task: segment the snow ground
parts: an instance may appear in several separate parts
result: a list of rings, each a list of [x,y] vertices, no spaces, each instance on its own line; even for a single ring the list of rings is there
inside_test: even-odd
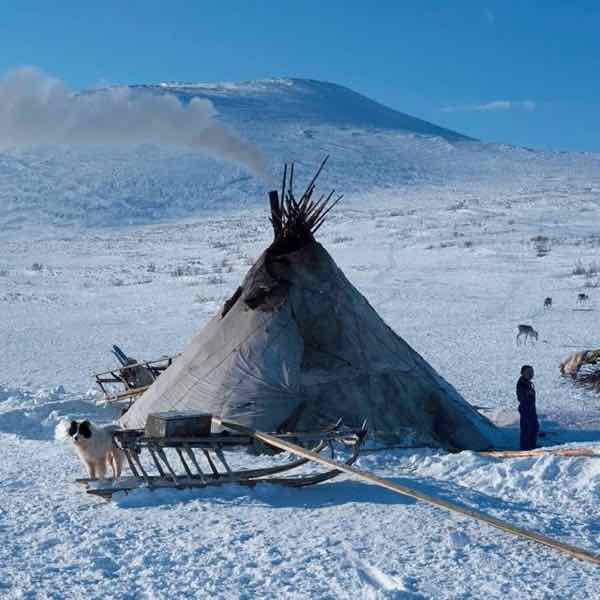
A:
[[[189,493],[135,493],[108,504],[85,496],[72,481],[84,471],[70,447],[53,441],[53,429],[60,418],[88,416],[101,423],[112,417],[91,392],[91,371],[111,366],[109,346],[118,341],[134,356],[155,357],[178,350],[230,294],[270,237],[264,208],[249,209],[243,212],[225,212],[186,222],[52,234],[36,240],[14,237],[3,244],[0,337],[3,356],[10,357],[0,383],[2,545],[0,551],[5,597],[172,597],[183,592],[199,598],[343,598],[355,593],[364,598],[473,598],[477,597],[598,598],[598,569],[478,524],[345,478],[305,490],[227,488]],[[535,201],[523,196],[440,194],[424,189],[409,195],[348,199],[323,229],[320,238],[342,268],[388,322],[486,414],[516,435],[515,381],[521,362],[535,365],[542,427],[550,432],[548,442],[600,442],[600,400],[559,377],[558,362],[575,347],[599,344],[596,312],[573,311],[577,292],[587,290],[596,309],[595,278],[571,275],[574,264],[597,262],[600,245],[595,229],[599,206],[583,210],[554,208],[561,197]],[[600,494],[600,459],[556,457],[501,460],[469,454],[447,455],[429,450],[390,450],[361,458],[362,467],[599,553],[600,547],[597,507]],[[515,326],[528,321],[541,333],[539,343],[515,347]],[[533,236],[546,235],[549,252],[541,257]],[[555,300],[551,312],[541,308],[546,294]]]
[[[53,440],[59,419],[85,417],[107,423],[113,416],[92,390],[93,372],[111,367],[110,345],[117,342],[134,357],[155,358],[178,351],[235,289],[252,262],[270,241],[264,185],[239,170],[190,155],[146,148],[135,151],[48,149],[0,155],[0,355],[5,357],[0,382],[0,598],[323,598],[424,599],[510,598],[577,599],[600,598],[598,568],[466,519],[343,477],[304,490],[233,486],[193,492],[137,492],[108,503],[86,496],[73,480],[85,473],[70,445]],[[542,428],[549,433],[545,443],[600,445],[600,398],[560,378],[558,362],[573,350],[600,346],[598,275],[600,264],[600,156],[551,153],[350,127],[282,122],[270,129],[249,119],[244,133],[274,157],[318,157],[337,148],[322,183],[350,193],[319,233],[319,238],[351,280],[395,330],[440,371],[470,401],[517,440],[517,416],[514,387],[521,363],[534,364]],[[451,455],[428,449],[396,449],[362,455],[360,467],[600,554],[600,459],[550,456],[503,460],[470,453]],[[538,344],[515,346],[516,324],[529,323],[540,332]],[[576,295],[583,290],[590,295],[589,311],[576,310]],[[578,262],[591,272],[589,276],[572,274]],[[542,310],[545,296],[553,297],[553,310]],[[301,179],[313,168],[300,161]],[[244,464],[249,458],[234,454],[232,461]],[[28,190],[15,201],[14,190]]]

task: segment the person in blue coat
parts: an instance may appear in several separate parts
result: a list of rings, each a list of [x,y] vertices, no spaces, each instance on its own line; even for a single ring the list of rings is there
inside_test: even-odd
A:
[[[539,429],[539,423],[536,410],[536,394],[534,385],[532,381],[534,374],[534,370],[532,366],[524,364],[521,368],[521,375],[516,386],[516,391],[519,404],[520,422],[520,446],[521,450],[530,450],[536,448]]]

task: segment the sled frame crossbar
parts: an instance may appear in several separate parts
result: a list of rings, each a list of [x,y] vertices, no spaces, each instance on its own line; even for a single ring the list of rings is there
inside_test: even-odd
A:
[[[119,403],[123,401],[127,401],[131,404],[135,401],[136,397],[144,393],[151,385],[147,385],[138,387],[132,387],[128,381],[127,372],[133,373],[136,368],[143,367],[154,382],[172,363],[176,356],[169,356],[151,361],[141,361],[128,365],[123,366],[110,370],[95,374],[96,384],[104,396],[105,400],[110,403]],[[115,385],[122,386],[123,390],[116,393],[111,387]]]

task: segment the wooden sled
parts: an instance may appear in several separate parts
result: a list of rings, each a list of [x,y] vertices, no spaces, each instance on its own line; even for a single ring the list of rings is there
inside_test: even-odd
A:
[[[103,394],[106,401],[111,404],[120,408],[125,413],[140,395],[144,393],[152,384],[172,363],[176,356],[167,356],[153,361],[139,361],[128,359],[128,362],[114,369],[95,374],[96,384]]]
[[[148,437],[143,430],[131,430],[115,431],[115,442],[123,451],[132,475],[114,480],[77,479],[78,483],[86,486],[86,492],[109,500],[115,492],[127,492],[144,487],[151,490],[169,488],[186,489],[233,483],[252,486],[261,482],[294,487],[313,485],[331,479],[341,473],[336,468],[323,472],[281,477],[277,475],[299,468],[310,461],[306,458],[300,458],[276,466],[233,471],[225,458],[225,450],[245,448],[251,450],[256,447],[257,441],[251,434],[241,434],[223,424],[224,431],[200,437]],[[351,465],[356,461],[367,434],[365,425],[358,429],[343,428],[341,421],[327,430],[316,432],[277,434],[271,434],[282,442],[289,442],[308,447],[317,454],[329,448],[332,459],[335,455],[335,444],[341,444],[350,448],[350,454],[344,464]],[[200,457],[204,458],[204,466],[200,464]],[[275,448],[267,443],[266,447]]]

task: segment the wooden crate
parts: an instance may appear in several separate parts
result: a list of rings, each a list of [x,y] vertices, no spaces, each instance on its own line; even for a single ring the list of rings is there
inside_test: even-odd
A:
[[[145,429],[145,436],[149,437],[164,438],[178,437],[179,438],[208,436],[210,433],[212,416],[207,413],[168,411],[170,412],[152,413],[147,417]]]

